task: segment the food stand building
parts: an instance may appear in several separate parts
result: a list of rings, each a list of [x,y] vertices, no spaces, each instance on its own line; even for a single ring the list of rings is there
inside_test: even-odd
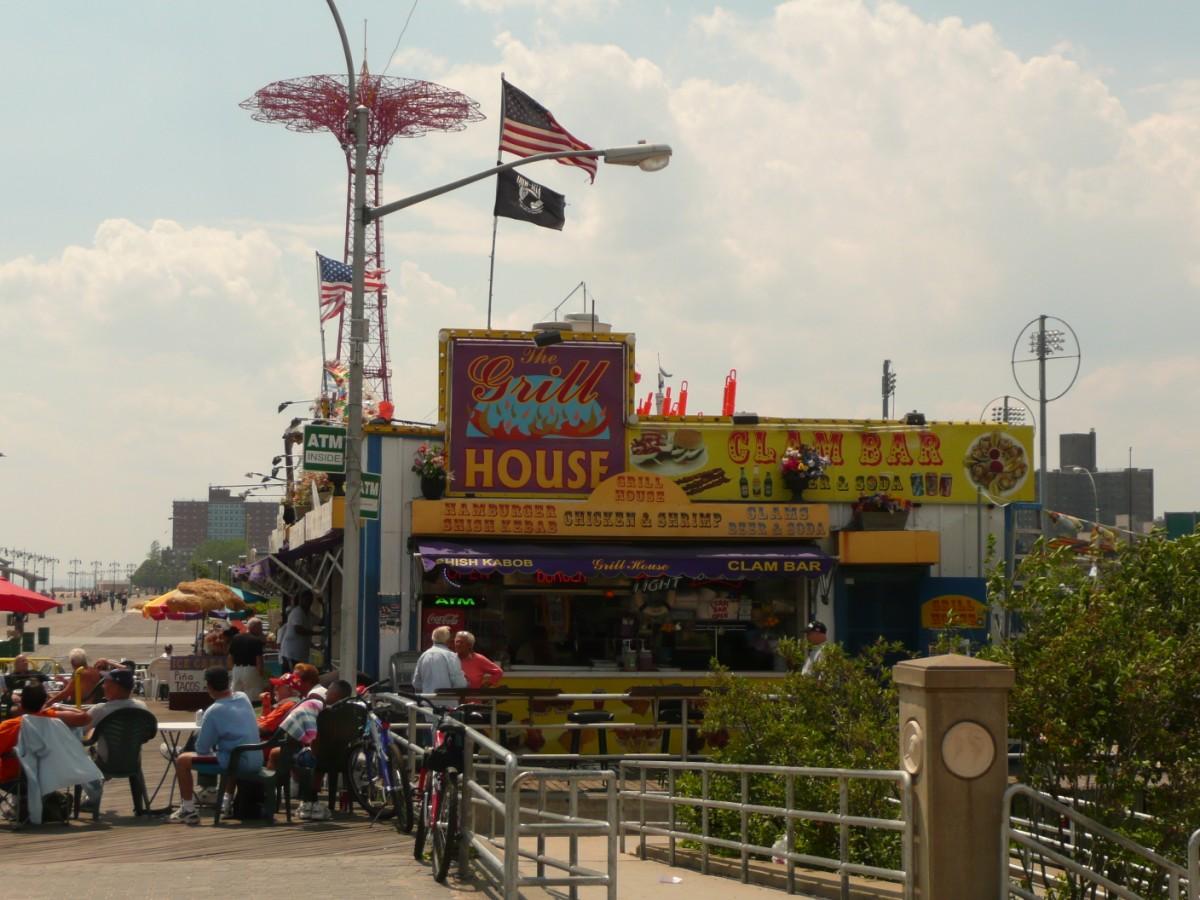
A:
[[[801,637],[810,617],[827,622],[831,638],[852,651],[882,636],[921,651],[950,614],[982,639],[990,625],[981,571],[989,538],[1004,541],[1004,504],[1033,499],[1030,427],[991,424],[779,419],[751,415],[662,417],[634,415],[633,335],[567,332],[559,342],[538,346],[527,332],[446,331],[439,336],[439,426],[429,430],[368,425],[363,468],[382,475],[380,519],[364,523],[360,658],[368,672],[385,671],[392,652],[422,649],[437,623],[473,631],[480,650],[505,666],[507,684],[553,684],[569,692],[618,691],[641,682],[687,684],[702,681],[713,657],[734,670],[769,675],[780,665],[774,648],[783,636]],[[442,497],[424,497],[411,463],[420,443],[444,443],[452,476]],[[785,486],[780,467],[786,449],[804,444],[829,461],[799,498]],[[877,530],[853,512],[855,500],[883,493],[912,506]],[[305,534],[318,547],[328,534]]]

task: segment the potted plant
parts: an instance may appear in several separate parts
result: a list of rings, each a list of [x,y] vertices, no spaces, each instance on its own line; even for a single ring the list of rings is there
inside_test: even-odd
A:
[[[912,507],[912,503],[905,499],[894,497],[886,493],[876,493],[869,495],[862,495],[852,505],[855,523],[862,530],[903,530],[906,525],[909,511]]]
[[[453,479],[452,473],[448,470],[444,446],[432,446],[423,444],[418,447],[415,455],[412,470],[420,476],[421,492],[424,499],[435,500],[440,499],[444,494],[447,482]]]
[[[830,465],[830,459],[819,454],[815,448],[802,443],[798,447],[788,446],[780,463],[781,479],[786,487],[791,491],[795,500],[802,500],[803,491],[824,474],[825,469]]]

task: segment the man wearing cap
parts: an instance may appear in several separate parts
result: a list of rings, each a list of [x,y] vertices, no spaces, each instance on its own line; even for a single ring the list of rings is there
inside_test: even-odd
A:
[[[299,676],[293,671],[278,677],[274,677],[269,680],[274,694],[274,704],[257,719],[260,735],[265,739],[273,734],[302,697]],[[264,693],[264,710],[267,710],[266,702],[267,694]]]
[[[806,637],[809,647],[807,655],[802,671],[802,675],[809,676],[814,674],[814,670],[824,651],[827,637],[827,628],[825,624],[817,620],[813,620],[808,623],[806,631]]]
[[[135,708],[149,711],[145,703],[131,697],[135,682],[133,670],[121,667],[104,672],[100,683],[104,694],[105,702],[92,706],[87,713],[89,722],[93,730],[103,720],[120,709]],[[107,760],[107,747],[102,734],[94,746],[94,755],[101,760]]]

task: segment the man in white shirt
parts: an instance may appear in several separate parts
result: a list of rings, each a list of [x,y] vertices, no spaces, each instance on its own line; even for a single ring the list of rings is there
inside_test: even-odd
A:
[[[290,608],[284,627],[284,635],[280,644],[280,655],[283,672],[291,672],[296,663],[308,663],[311,646],[311,637],[314,633],[309,612],[313,600],[311,592],[306,591],[299,596],[296,603]]]
[[[419,694],[432,694],[442,689],[467,687],[468,683],[457,653],[449,645],[453,632],[449,626],[439,626],[432,631],[432,646],[422,653],[418,660],[412,681],[415,692]],[[454,703],[434,705],[458,705]]]
[[[802,671],[802,675],[807,676],[814,674],[814,670],[824,651],[827,637],[827,628],[825,624],[814,619],[807,625],[806,638],[809,645],[809,650]]]

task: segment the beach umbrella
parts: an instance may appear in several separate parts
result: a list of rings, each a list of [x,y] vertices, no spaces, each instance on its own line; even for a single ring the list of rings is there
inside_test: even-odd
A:
[[[61,606],[60,602],[27,589],[17,586],[5,578],[0,577],[0,612],[19,613],[27,614],[44,612]]]
[[[231,587],[230,590],[247,604],[263,604],[270,601],[267,597],[236,587]]]

